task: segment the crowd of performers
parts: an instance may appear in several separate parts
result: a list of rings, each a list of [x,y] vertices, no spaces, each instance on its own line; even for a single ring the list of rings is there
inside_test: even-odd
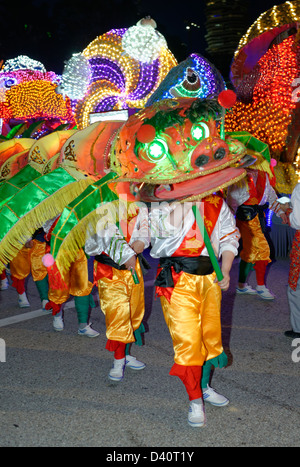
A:
[[[69,299],[70,295],[74,296],[78,320],[78,334],[89,337],[95,337],[99,335],[89,324],[89,308],[94,305],[91,292],[94,284],[98,287],[100,307],[105,316],[107,344],[105,348],[113,354],[113,364],[108,377],[114,381],[122,381],[126,367],[139,370],[146,366],[130,354],[131,343],[142,343],[144,308],[144,293],[143,270],[149,266],[142,254],[144,250],[149,248],[151,257],[160,260],[154,284],[173,343],[174,361],[170,374],[179,377],[185,386],[189,401],[188,422],[193,427],[203,426],[205,422],[205,403],[221,407],[226,406],[230,401],[210,386],[212,367],[226,367],[227,358],[222,345],[220,320],[222,291],[228,290],[230,283],[230,273],[234,258],[240,254],[239,276],[236,293],[246,295],[257,295],[258,299],[271,300],[275,298],[265,284],[266,268],[270,261],[270,248],[263,231],[264,208],[267,202],[270,209],[297,230],[292,249],[288,293],[292,330],[287,332],[288,337],[300,336],[300,184],[295,187],[289,204],[280,204],[266,172],[248,168],[244,182],[229,187],[226,194],[216,193],[193,203],[166,203],[150,208],[141,203],[136,205],[118,225],[112,224],[88,238],[58,287],[41,260],[49,248],[52,231],[58,219],[47,222],[27,243],[9,265],[12,283],[17,292],[20,308],[29,307],[25,289],[25,279],[31,273],[39,293],[43,309],[52,310],[54,330],[61,332],[64,328],[62,306]],[[192,208],[193,204],[197,206],[204,217],[210,221],[208,233],[215,252],[221,263],[222,279],[218,280]],[[89,281],[87,255],[94,258],[94,283]],[[256,274],[257,285],[255,289],[248,285],[247,278],[252,267]],[[9,286],[5,271],[1,277],[1,291]]]

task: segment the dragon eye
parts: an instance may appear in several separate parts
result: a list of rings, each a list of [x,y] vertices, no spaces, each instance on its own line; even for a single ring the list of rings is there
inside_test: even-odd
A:
[[[210,133],[209,128],[204,122],[200,122],[195,124],[194,124],[191,130],[191,134],[194,140],[199,141],[203,139],[208,137]]]
[[[147,152],[150,159],[154,161],[161,160],[161,159],[166,157],[168,150],[168,146],[166,142],[164,140],[155,138],[155,140],[148,145]]]

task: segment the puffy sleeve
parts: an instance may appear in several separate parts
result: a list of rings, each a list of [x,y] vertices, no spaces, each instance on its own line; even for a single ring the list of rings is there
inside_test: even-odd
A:
[[[95,234],[88,238],[85,245],[85,251],[88,255],[93,256],[100,255],[101,253],[105,253],[113,259],[117,264],[122,265],[127,262],[128,259],[135,255],[135,253],[132,248],[128,245],[126,241],[115,224],[109,224],[106,229],[100,230]]]
[[[145,248],[148,248],[150,244],[150,234],[148,214],[148,210],[146,206],[139,206],[139,210],[136,221],[130,240],[129,245],[138,240],[143,242],[145,246]]]
[[[223,203],[220,214],[219,225],[219,251],[220,255],[227,250],[232,251],[236,256],[238,253],[240,234],[239,229],[237,228],[235,219],[233,215],[225,201]]]

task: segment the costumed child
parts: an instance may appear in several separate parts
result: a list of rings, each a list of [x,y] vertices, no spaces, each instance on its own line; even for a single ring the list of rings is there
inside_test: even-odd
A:
[[[41,227],[34,234],[31,239],[28,240],[25,245],[11,261],[10,266],[12,285],[16,290],[18,294],[18,303],[20,308],[31,307],[27,297],[25,289],[25,279],[31,274],[38,291],[42,305],[42,308],[45,312],[48,301],[48,285],[47,268],[42,264],[42,259],[46,251],[46,242],[44,236],[45,233]]]
[[[296,338],[300,338],[300,184],[298,183],[294,189],[291,196],[291,210],[289,204],[284,207],[289,218],[289,225],[296,230],[290,254],[290,266],[288,282],[287,294],[290,312],[290,320],[292,329],[285,332],[286,337]]]
[[[213,266],[203,239],[203,234],[198,227],[191,202],[167,204],[152,208],[150,218],[151,242],[152,246],[150,256],[160,259],[158,274],[155,283],[157,296],[160,296],[164,317],[172,338],[174,351],[174,363],[169,374],[179,377],[185,386],[189,400],[188,422],[193,428],[205,425],[205,414],[203,400],[217,406],[224,406],[229,403],[228,399],[209,386],[212,366],[223,367],[227,365],[227,357],[223,349],[221,337],[221,291],[229,288],[230,277],[229,275],[233,260],[237,254],[240,235],[235,223],[235,219],[222,197],[211,195],[194,204],[200,210],[205,221],[206,230],[217,257],[221,256],[223,280],[217,281]]]
[[[94,278],[98,288],[101,309],[105,316],[107,341],[106,349],[114,353],[113,365],[108,376],[112,381],[119,381],[123,379],[125,366],[138,371],[146,366],[130,354],[130,349],[132,342],[142,346],[141,334],[144,330],[143,321],[145,307],[144,300],[144,281],[139,256],[149,245],[148,212],[146,206],[130,203],[129,208],[125,215],[121,215],[119,225],[110,220],[104,230],[98,229],[96,234],[87,239],[85,246],[85,250],[88,255],[95,257],[94,272]]]
[[[81,248],[78,252],[75,261],[71,264],[69,269],[64,273],[63,277],[57,268],[53,258],[49,253],[50,249],[51,234],[60,216],[47,222],[43,227],[46,232],[45,238],[48,244],[48,252],[43,259],[43,263],[47,266],[49,281],[49,293],[48,291],[49,302],[46,306],[46,309],[52,309],[53,321],[53,327],[55,331],[63,331],[64,327],[63,312],[63,304],[69,299],[70,295],[74,295],[75,308],[77,313],[78,325],[78,335],[92,338],[99,336],[98,332],[92,328],[89,322],[89,314],[90,308],[95,306],[91,293],[93,286],[88,277],[88,264],[87,257]]]
[[[281,205],[277,200],[277,195],[272,185],[275,185],[275,176],[272,172],[269,162],[256,153],[257,161],[254,165],[247,168],[247,176],[237,184],[229,186],[228,188],[226,201],[236,216],[236,222],[241,234],[242,246],[240,253],[241,260],[239,267],[238,287],[236,289],[237,294],[252,295],[256,295],[262,299],[267,300],[273,300],[275,297],[266,286],[266,273],[267,265],[271,262],[269,245],[264,233],[265,231],[265,210],[269,207],[285,224],[288,220],[282,209]],[[247,283],[247,279],[252,268],[255,270],[257,285],[255,290]]]

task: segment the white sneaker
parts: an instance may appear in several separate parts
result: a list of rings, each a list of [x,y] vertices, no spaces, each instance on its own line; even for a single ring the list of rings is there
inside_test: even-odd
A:
[[[251,285],[245,284],[244,288],[236,288],[236,293],[238,294],[245,295],[247,294],[252,295],[256,295],[257,293],[257,291],[250,286]]]
[[[229,404],[229,400],[224,396],[218,393],[212,388],[209,386],[207,386],[207,389],[203,390],[203,398],[204,402],[208,402],[212,405],[222,407],[220,406],[225,406]]]
[[[265,300],[274,300],[275,298],[273,294],[269,291],[265,285],[261,286],[257,286],[256,289],[257,293],[259,297]]]
[[[205,425],[205,420],[206,422],[204,408],[202,400],[199,400],[199,402],[190,401],[188,417],[188,422],[190,426],[195,427],[201,427]]]
[[[114,361],[112,369],[110,371],[108,376],[109,378],[110,379],[114,381],[121,381],[123,378],[124,374],[125,362],[125,358],[121,358],[123,359],[114,359]]]
[[[82,329],[78,329],[78,335],[89,337],[91,337],[91,338],[99,336],[99,332],[96,331],[92,329],[90,324],[89,324]]]
[[[1,291],[6,290],[9,288],[9,283],[7,278],[6,278],[0,281],[0,289]]]
[[[54,330],[59,332],[64,330],[64,325],[63,318],[61,316],[57,315],[55,315],[53,319],[53,326]]]
[[[139,370],[144,369],[146,365],[142,362],[137,360],[136,357],[134,357],[130,355],[126,355],[125,366],[135,370]]]
[[[25,291],[23,294],[19,294],[18,303],[20,308],[25,308],[30,307],[30,302],[29,304]]]

